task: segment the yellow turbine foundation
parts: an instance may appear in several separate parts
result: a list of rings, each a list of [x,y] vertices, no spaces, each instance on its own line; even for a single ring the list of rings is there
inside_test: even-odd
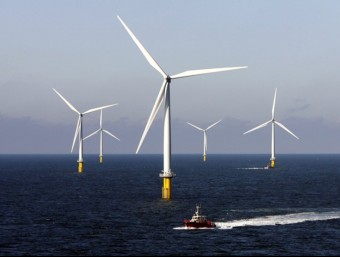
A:
[[[103,156],[100,156],[100,163],[103,163]]]
[[[275,168],[275,161],[276,160],[272,159],[270,164],[270,168]]]
[[[78,162],[78,173],[82,173],[83,171],[83,162]]]
[[[163,199],[171,199],[172,195],[171,194],[171,178],[164,177],[163,179],[162,196]]]
[[[206,155],[203,156],[203,161],[206,161]]]

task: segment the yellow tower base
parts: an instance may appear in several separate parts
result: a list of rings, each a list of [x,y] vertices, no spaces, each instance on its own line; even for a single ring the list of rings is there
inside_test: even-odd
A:
[[[275,168],[275,161],[273,158],[270,163],[270,168]]]
[[[163,179],[162,196],[163,199],[170,199],[172,198],[171,189],[171,178],[164,177]]]
[[[203,156],[203,161],[206,161],[206,155]]]
[[[100,163],[103,163],[103,156],[100,156]]]
[[[83,171],[83,162],[78,162],[78,173],[82,173]]]

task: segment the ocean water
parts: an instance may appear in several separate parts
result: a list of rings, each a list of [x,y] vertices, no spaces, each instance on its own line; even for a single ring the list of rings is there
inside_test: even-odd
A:
[[[162,180],[159,176],[163,164],[162,155],[104,155],[104,164],[99,164],[98,155],[84,155],[84,173],[77,174],[77,155],[0,155],[0,256],[16,255],[95,256],[185,255],[190,256],[243,255],[287,255],[302,256],[340,255],[340,155],[277,155],[277,170],[263,170],[269,159],[269,155],[207,155],[207,162],[202,162],[202,155],[172,155],[172,170],[178,175],[172,180],[173,197],[172,201],[161,200]],[[197,204],[201,204],[203,214],[216,223],[217,227],[213,229],[184,229],[183,220],[191,217]]]

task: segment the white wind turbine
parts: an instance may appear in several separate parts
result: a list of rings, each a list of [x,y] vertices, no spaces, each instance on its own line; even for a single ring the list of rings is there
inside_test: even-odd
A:
[[[57,90],[53,88],[53,89],[60,97],[69,107],[72,110],[77,113],[79,117],[78,118],[77,124],[73,141],[71,152],[73,152],[73,149],[78,135],[79,143],[79,150],[78,167],[78,171],[80,174],[83,170],[83,125],[82,118],[83,120],[83,115],[100,110],[113,106],[118,104],[113,104],[95,108],[91,109],[88,110],[82,113],[78,111],[75,107],[64,98]]]
[[[270,164],[266,167],[270,168],[274,168],[275,166],[275,124],[279,126],[285,130],[290,134],[296,138],[299,139],[298,137],[289,130],[282,124],[275,120],[275,105],[276,99],[277,89],[276,87],[274,98],[272,110],[272,119],[250,130],[244,133],[245,134],[264,127],[271,123],[272,125],[272,134],[271,151],[271,155]]]
[[[163,172],[159,175],[163,178],[163,185],[162,198],[167,199],[171,199],[171,178],[176,175],[171,171],[171,139],[170,104],[170,84],[173,79],[177,79],[192,76],[211,73],[218,72],[247,68],[248,67],[240,67],[218,68],[211,69],[193,70],[186,71],[175,75],[167,75],[163,70],[143,46],[136,37],[119,16],[117,16],[120,21],[126,30],[152,67],[156,69],[163,77],[163,83],[159,92],[143,133],[137,149],[136,153],[138,153],[143,142],[153,122],[164,99],[165,99],[165,103],[164,136]]]
[[[207,131],[214,126],[218,124],[221,120],[220,120],[215,123],[211,125],[205,129],[199,128],[199,127],[188,122],[186,123],[197,129],[201,131],[203,131],[204,135],[204,145],[203,156],[203,160],[206,161],[207,147]]]
[[[99,129],[92,133],[83,139],[85,140],[93,136],[98,133],[100,133],[100,163],[104,162],[103,161],[103,132],[117,140],[119,141],[121,140],[108,131],[104,129],[103,128],[103,121],[102,123],[103,117],[103,111],[101,108],[100,117],[100,125]]]

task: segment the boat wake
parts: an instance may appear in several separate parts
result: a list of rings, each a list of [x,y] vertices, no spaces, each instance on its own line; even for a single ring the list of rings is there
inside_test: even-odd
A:
[[[232,229],[237,227],[254,226],[271,226],[280,225],[295,224],[310,221],[322,221],[334,219],[340,219],[340,211],[334,211],[330,212],[325,212],[321,213],[315,212],[307,212],[291,214],[281,215],[266,216],[248,219],[237,220],[225,222],[215,222],[218,229]]]
[[[239,170],[265,170],[268,168],[264,167],[249,167],[245,168],[236,168]]]
[[[254,218],[246,219],[235,220],[224,222],[215,222],[216,226],[215,230],[216,229],[231,229],[239,227],[256,226],[267,226],[284,225],[301,223],[311,221],[323,221],[335,219],[340,219],[340,211],[331,211],[329,212],[304,212],[291,214],[279,215],[266,216]],[[187,229],[186,227],[182,226],[173,229]]]

